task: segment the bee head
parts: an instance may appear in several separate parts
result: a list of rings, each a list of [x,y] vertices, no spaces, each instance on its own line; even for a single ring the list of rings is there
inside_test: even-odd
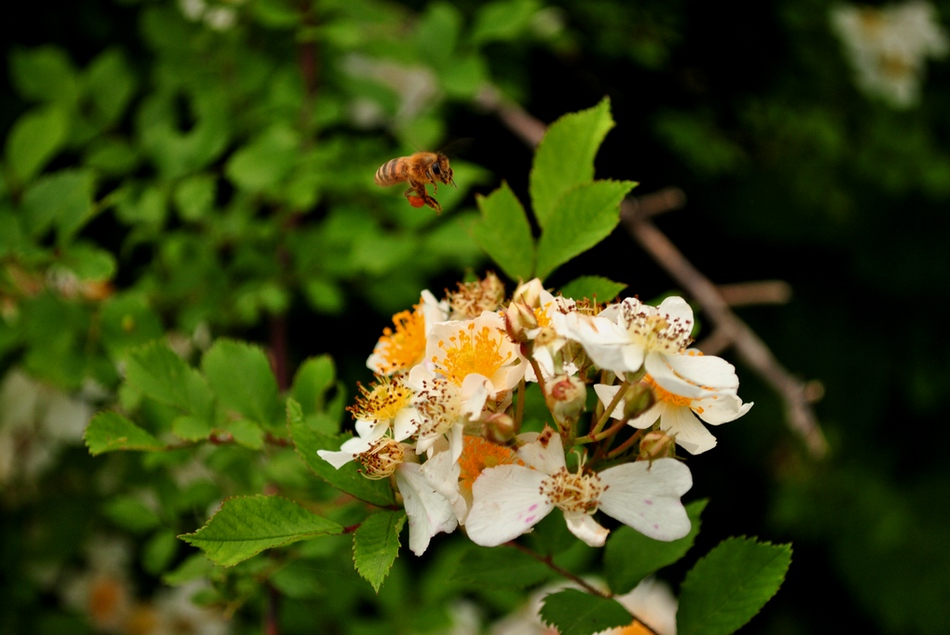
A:
[[[457,188],[453,178],[454,172],[450,166],[448,158],[444,155],[440,154],[437,159],[431,165],[429,171],[433,181],[437,180],[445,184],[450,184]]]

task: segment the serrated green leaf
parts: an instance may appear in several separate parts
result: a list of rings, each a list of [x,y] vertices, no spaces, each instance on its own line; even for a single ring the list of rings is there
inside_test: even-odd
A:
[[[68,136],[70,120],[68,112],[57,106],[49,106],[36,109],[23,114],[14,124],[7,138],[5,153],[7,163],[20,183],[29,183],[59,151],[64,145]]]
[[[292,399],[288,399],[287,404],[288,427],[299,457],[309,468],[335,488],[350,494],[356,498],[375,505],[383,507],[394,505],[395,501],[393,489],[388,480],[369,480],[358,472],[356,462],[350,462],[337,470],[317,454],[318,450],[338,451],[346,436],[333,437],[319,432],[304,417],[299,403]],[[310,417],[319,419],[324,415]]]
[[[31,234],[37,236],[51,227],[56,231],[61,245],[91,219],[93,211],[92,198],[94,187],[94,174],[88,170],[64,170],[41,177],[25,193],[23,201],[24,219]]]
[[[633,616],[615,600],[591,594],[575,589],[569,589],[546,595],[540,613],[542,620],[549,625],[556,627],[561,635],[592,635],[614,627],[626,626],[633,622]]]
[[[566,284],[559,291],[564,297],[574,299],[587,298],[603,303],[609,302],[615,299],[628,285],[623,283],[616,282],[600,276],[581,276]]]
[[[569,191],[580,185],[592,182],[594,175],[594,158],[606,134],[614,125],[610,112],[610,101],[606,98],[591,109],[565,115],[551,125],[536,152],[529,182],[529,189],[534,213],[539,225],[544,229],[550,220],[557,217],[556,208],[559,200]]]
[[[537,276],[543,280],[559,266],[596,245],[608,236],[619,223],[620,203],[635,184],[627,181],[596,181],[580,185],[566,192],[555,204],[555,215],[544,228],[538,242],[537,262],[535,272]]]
[[[721,543],[695,565],[687,575],[682,585],[677,616],[677,632],[683,635],[724,635],[732,633],[750,621],[779,589],[791,562],[791,544],[775,545],[748,538],[730,538]]]
[[[704,499],[685,506],[691,522],[691,529],[687,536],[671,542],[656,541],[627,526],[621,526],[611,532],[605,548],[605,573],[608,584],[613,593],[619,595],[632,590],[642,579],[664,567],[678,561],[692,546],[700,527],[700,516],[708,501]]]
[[[209,384],[219,399],[223,404],[266,429],[283,429],[284,412],[278,396],[277,382],[267,357],[262,349],[240,342],[229,340],[218,340],[203,356],[201,365]]]
[[[155,341],[135,350],[129,354],[126,367],[126,381],[128,385],[160,403],[177,407],[185,413],[210,422],[213,421],[214,398],[211,391],[203,376],[174,353],[165,343]]]
[[[137,498],[132,496],[119,496],[108,501],[103,508],[104,515],[117,525],[133,533],[142,533],[157,526],[160,521],[156,513]]]
[[[187,415],[183,415],[174,419],[172,423],[172,433],[182,439],[190,441],[200,441],[208,438],[213,431],[213,429],[209,421]]]
[[[477,196],[476,200],[482,215],[471,227],[473,238],[511,280],[526,280],[530,278],[534,269],[535,248],[530,226],[524,208],[504,181],[499,188],[487,196]]]
[[[95,456],[107,452],[122,450],[151,451],[163,450],[165,446],[153,436],[116,412],[102,412],[92,418],[84,433],[84,441],[91,454]]]
[[[338,535],[345,529],[336,523],[311,513],[296,503],[279,496],[257,496],[226,499],[222,506],[203,527],[196,532],[179,536],[182,540],[201,549],[209,559],[222,566],[232,566],[265,550],[324,535]]]
[[[246,419],[239,419],[228,422],[226,429],[237,443],[245,447],[256,450],[260,450],[263,446],[264,440],[264,431],[255,423]]]
[[[400,546],[399,535],[407,517],[403,511],[380,511],[366,518],[354,533],[353,548],[354,565],[358,573],[373,586],[374,591],[378,592],[383,581],[388,574],[397,555]]]
[[[501,589],[523,589],[552,578],[554,574],[549,567],[526,553],[508,547],[489,548],[470,546],[458,563],[458,567],[453,576],[453,580],[470,588],[495,587]]]

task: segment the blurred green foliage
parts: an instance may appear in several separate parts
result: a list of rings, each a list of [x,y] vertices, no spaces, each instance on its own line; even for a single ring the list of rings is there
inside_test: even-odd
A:
[[[530,1],[398,3],[366,1],[199,3],[86,0],[51,10],[25,4],[29,18],[4,21],[0,101],[0,358],[4,375],[0,397],[0,559],[3,563],[3,632],[94,632],[88,620],[59,590],[91,568],[90,543],[96,535],[125,546],[135,564],[138,597],[151,598],[161,574],[178,584],[211,576],[208,602],[225,598],[243,613],[235,631],[255,632],[266,590],[249,582],[266,576],[282,595],[281,620],[286,633],[311,632],[316,620],[330,632],[435,631],[449,622],[446,606],[460,588],[441,584],[462,556],[458,543],[427,557],[422,581],[412,561],[400,558],[377,597],[366,583],[354,584],[347,550],[316,540],[289,563],[256,558],[228,570],[213,568],[172,537],[195,530],[224,496],[265,489],[274,480],[305,490],[312,500],[332,500],[336,492],[310,475],[288,447],[270,447],[262,462],[252,433],[242,445],[213,447],[196,459],[186,452],[155,453],[144,463],[127,454],[88,457],[74,423],[115,402],[143,413],[150,435],[176,429],[204,439],[209,430],[192,411],[151,395],[142,345],[163,336],[187,362],[196,362],[221,335],[266,342],[285,365],[278,388],[289,390],[295,368],[313,355],[333,352],[345,381],[307,361],[292,390],[307,415],[333,433],[361,359],[390,313],[409,307],[427,285],[445,285],[484,260],[464,226],[475,218],[471,191],[488,192],[504,176],[516,199],[528,200],[528,151],[473,104],[483,83],[492,82],[546,122],[610,96],[616,126],[596,160],[599,178],[638,180],[646,193],[670,184],[685,189],[690,206],[657,222],[716,283],[775,277],[790,281],[796,295],[788,307],[743,307],[741,313],[794,373],[821,381],[826,396],[816,407],[834,449],[830,459],[816,466],[783,426],[783,409],[770,389],[744,373],[743,395],[757,404],[748,417],[721,429],[713,462],[693,461],[698,497],[710,497],[703,530],[714,541],[739,528],[797,545],[790,575],[778,597],[742,632],[828,632],[943,633],[950,630],[946,499],[950,486],[940,449],[950,438],[940,398],[950,389],[950,345],[934,334],[950,285],[947,203],[950,198],[950,67],[930,61],[918,105],[901,111],[855,88],[848,58],[829,24],[828,5],[814,0],[749,3],[729,9],[697,2]],[[384,161],[463,136],[477,139],[472,154],[453,160],[460,191],[440,190],[444,216],[410,208],[399,191],[375,188],[371,176]],[[604,250],[552,275],[558,285],[583,272],[607,276],[646,298],[667,291],[671,283],[617,231]],[[467,590],[498,614],[514,607],[512,597],[483,588]],[[933,4],[944,25],[950,20],[950,2]],[[137,386],[116,392],[124,375]],[[332,590],[334,603],[313,603]]]

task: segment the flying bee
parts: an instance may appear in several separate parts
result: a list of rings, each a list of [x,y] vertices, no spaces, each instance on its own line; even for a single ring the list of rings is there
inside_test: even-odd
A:
[[[376,184],[386,188],[406,181],[410,187],[404,194],[414,207],[420,207],[425,204],[434,209],[437,213],[441,213],[441,204],[426,192],[426,185],[431,183],[436,194],[439,182],[452,185],[457,188],[453,178],[453,172],[447,156],[440,152],[419,152],[410,156],[395,158],[380,166],[375,175]]]

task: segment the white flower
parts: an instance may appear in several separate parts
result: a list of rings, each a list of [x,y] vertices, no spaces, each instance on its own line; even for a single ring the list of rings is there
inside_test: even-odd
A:
[[[562,510],[570,531],[590,546],[603,546],[609,531],[593,520],[592,515],[597,509],[652,538],[669,542],[689,533],[690,521],[679,498],[692,486],[691,474],[685,465],[673,459],[628,463],[609,468],[598,473],[586,472],[580,467],[575,474],[567,471],[560,437],[549,427],[535,441],[525,444],[517,454],[528,466],[511,464],[485,469],[475,482],[473,488],[474,501],[465,523],[468,535],[475,543],[484,546],[495,546],[507,542],[528,531],[556,507]]]
[[[385,328],[367,361],[367,367],[377,374],[384,375],[408,371],[423,361],[426,350],[426,340],[434,324],[446,320],[448,315],[448,302],[438,301],[428,290],[424,290],[421,295],[420,302],[413,307],[413,311],[402,311],[393,316],[393,328]]]
[[[572,337],[581,343],[596,366],[619,374],[645,369],[658,385],[669,392],[689,398],[698,398],[711,391],[736,391],[739,385],[734,367],[723,359],[688,349],[693,322],[693,311],[681,297],[668,297],[657,308],[647,305],[634,298],[628,298],[618,304],[612,305],[595,317],[578,316],[577,321],[569,327]]]
[[[520,354],[519,347],[507,336],[504,320],[500,315],[486,311],[473,320],[450,321],[435,324],[429,334],[425,358],[432,370],[457,386],[463,387],[467,378],[474,376],[483,384],[491,399],[514,389],[523,377],[527,364]]]
[[[408,384],[414,391],[414,405],[418,435],[416,450],[418,454],[429,451],[434,443],[445,435],[450,441],[453,459],[457,459],[462,452],[462,434],[466,423],[479,418],[488,396],[490,383],[482,376],[477,374],[469,374],[463,380],[460,386],[433,372],[423,365],[418,365],[410,372]]]
[[[912,106],[918,101],[925,60],[929,57],[937,58],[944,57],[950,48],[946,33],[939,23],[935,8],[929,3],[917,0],[878,8],[866,6],[838,5],[831,13],[832,25],[844,43],[855,72],[857,85],[865,92],[882,97],[894,107],[903,108]]]
[[[706,391],[695,397],[681,396],[658,386],[648,374],[643,380],[650,385],[656,397],[654,405],[638,416],[629,420],[628,424],[639,429],[647,429],[659,420],[660,430],[674,437],[676,443],[694,455],[707,451],[716,445],[716,439],[696,417],[712,425],[718,425],[735,420],[747,413],[753,403],[744,403],[732,390],[718,391]],[[611,403],[621,386],[597,384],[593,388],[605,407]],[[619,403],[611,413],[611,418],[624,419],[623,403]]]

